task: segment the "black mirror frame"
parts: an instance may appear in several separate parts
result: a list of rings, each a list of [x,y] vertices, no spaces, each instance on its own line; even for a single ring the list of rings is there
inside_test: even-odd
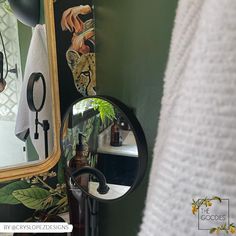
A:
[[[42,73],[32,73],[29,79],[27,87],[27,99],[28,105],[31,111],[36,112],[40,112],[44,106],[46,97],[46,84],[45,79]],[[42,80],[43,88],[43,96],[41,104],[38,109],[37,106],[36,108],[34,101],[34,86],[35,82],[36,82],[41,79]]]
[[[133,113],[131,109],[129,108],[123,103],[117,99],[109,96],[100,95],[96,95],[94,96],[89,96],[80,98],[72,103],[68,109],[63,117],[60,135],[61,151],[62,158],[65,158],[63,154],[64,153],[62,139],[64,124],[67,118],[67,114],[71,111],[72,107],[77,103],[85,99],[94,98],[102,99],[110,103],[114,106],[118,107],[119,109],[122,113],[123,117],[129,121],[129,123],[130,127],[134,134],[138,150],[138,154],[139,162],[136,179],[135,180],[133,184],[130,188],[125,194],[118,198],[114,199],[104,199],[98,198],[94,196],[89,193],[84,189],[80,186],[79,188],[83,193],[91,198],[96,200],[100,202],[111,202],[118,201],[122,199],[135,190],[140,184],[144,177],[147,168],[148,158],[148,149],[146,140],[144,132],[139,122],[136,117]],[[70,177],[66,173],[66,181],[68,181]]]

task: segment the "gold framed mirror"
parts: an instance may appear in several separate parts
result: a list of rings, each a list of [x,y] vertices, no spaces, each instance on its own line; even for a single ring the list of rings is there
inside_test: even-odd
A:
[[[30,161],[19,162],[15,164],[7,165],[0,166],[0,182],[36,175],[47,171],[51,169],[56,165],[59,160],[60,156],[60,128],[61,124],[60,109],[59,90],[58,79],[56,47],[55,32],[54,16],[53,5],[53,1],[44,0],[44,9],[46,28],[47,50],[48,55],[49,67],[50,86],[48,86],[48,94],[50,95],[51,99],[50,107],[52,112],[52,116],[50,125],[51,131],[51,140],[48,140],[52,143],[52,147],[47,157],[41,157],[40,155],[36,158]],[[4,159],[14,158],[13,153],[10,158],[2,153],[1,154]],[[26,97],[25,90],[21,89],[21,96]],[[18,113],[16,116],[20,117],[19,112],[22,109],[18,107]],[[24,81],[22,81],[22,89],[24,85]],[[37,137],[33,133],[31,137]],[[42,121],[40,119],[39,121],[40,126]],[[39,71],[31,71],[37,73],[41,71]],[[14,149],[14,144],[11,148]],[[31,115],[34,116],[35,114]],[[29,60],[29,54],[28,57]]]

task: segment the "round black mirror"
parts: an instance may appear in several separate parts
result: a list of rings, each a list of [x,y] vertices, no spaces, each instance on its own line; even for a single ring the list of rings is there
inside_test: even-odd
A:
[[[29,79],[27,86],[27,102],[29,107],[31,111],[35,112],[39,112],[43,109],[46,97],[46,84],[44,76],[43,77],[42,73],[32,73]]]
[[[113,98],[105,96],[94,96],[80,99],[74,103],[68,110],[63,120],[61,132],[61,144],[62,154],[67,163],[66,174],[68,187],[76,198],[77,190],[82,191],[87,195],[98,200],[105,201],[119,199],[135,190],[144,176],[147,164],[147,146],[145,136],[141,126],[131,110],[121,102]]]
[[[45,153],[45,158],[49,157],[48,156],[48,130],[50,129],[50,125],[48,120],[39,121],[39,114],[43,108],[45,103],[46,97],[46,84],[45,79],[42,73],[32,73],[28,81],[27,88],[27,101],[29,109],[33,112],[35,112],[35,128],[34,139],[39,139],[38,125],[42,127],[44,132]]]

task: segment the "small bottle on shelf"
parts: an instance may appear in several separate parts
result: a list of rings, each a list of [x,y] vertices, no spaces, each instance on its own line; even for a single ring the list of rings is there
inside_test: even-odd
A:
[[[122,146],[122,139],[119,126],[117,120],[114,120],[114,124],[111,127],[111,137],[110,144],[111,146],[115,146],[117,147]]]

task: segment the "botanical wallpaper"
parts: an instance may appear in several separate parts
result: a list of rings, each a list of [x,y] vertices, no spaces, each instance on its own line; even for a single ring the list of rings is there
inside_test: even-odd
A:
[[[86,15],[92,12],[92,7],[88,5],[81,5],[75,7],[69,8],[64,11],[61,21],[61,27],[63,31],[69,31],[71,34],[71,44],[66,53],[67,62],[72,72],[74,80],[74,83],[78,91],[84,96],[91,95],[95,95],[95,88],[96,84],[95,73],[95,55],[94,51],[95,47],[95,39],[94,18],[89,18],[83,22],[80,15]]]
[[[84,146],[90,146],[90,151],[88,160],[91,167],[96,164],[97,157],[91,151],[93,145],[97,145],[93,142],[93,137],[98,135],[100,124],[96,118],[92,117],[72,129],[68,129],[67,135],[63,142],[63,150],[65,150],[61,158],[56,171],[51,171],[37,176],[33,176],[13,182],[11,182],[0,189],[0,204],[8,204],[13,205],[22,204],[26,207],[34,210],[34,214],[25,221],[43,221],[47,220],[47,217],[51,215],[55,215],[68,211],[68,206],[65,181],[64,176],[64,169],[67,163],[75,154],[75,147],[78,142],[78,133],[83,133],[84,137]],[[96,130],[97,134],[93,135]]]
[[[82,1],[65,0],[61,1],[54,1],[55,7],[55,18],[57,46],[60,94],[61,100],[61,106],[62,118],[70,103],[82,96],[95,95],[96,80],[95,59],[95,37],[94,22],[93,7],[90,1]],[[67,151],[62,156],[57,166],[47,173],[1,184],[0,193],[0,204],[15,205],[23,205],[34,212],[30,218],[24,219],[27,221],[46,221],[48,216],[59,214],[68,210],[68,206],[65,181],[64,176],[64,168],[67,161],[73,156],[73,150],[69,145]],[[88,142],[93,129],[93,120],[90,120],[85,124],[87,132],[85,141]],[[68,142],[76,143],[76,133],[72,133]],[[91,154],[90,160],[91,164],[96,161],[96,157]],[[66,80],[72,79],[74,83],[72,87]],[[69,92],[73,90],[73,86],[76,90],[78,95]],[[67,45],[64,50],[60,45],[62,42],[62,46]],[[67,73],[67,67],[71,74]],[[62,41],[60,37],[64,38]]]

